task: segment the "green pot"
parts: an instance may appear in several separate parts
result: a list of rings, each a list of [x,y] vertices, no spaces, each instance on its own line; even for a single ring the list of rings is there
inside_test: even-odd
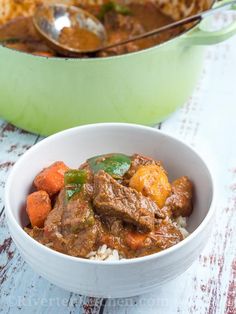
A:
[[[99,122],[129,122],[150,125],[160,122],[167,117],[180,106],[184,104],[191,94],[202,69],[205,46],[223,41],[236,33],[236,21],[220,31],[212,32],[205,31],[203,22],[192,30],[178,37],[163,44],[143,51],[110,58],[81,59],[47,58],[35,56],[5,48],[0,46],[0,116],[18,126],[24,129],[45,135],[53,133],[63,129],[83,124]]]

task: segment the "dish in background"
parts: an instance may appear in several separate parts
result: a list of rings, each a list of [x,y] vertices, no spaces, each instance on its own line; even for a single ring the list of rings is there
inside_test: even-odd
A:
[[[75,6],[83,9],[98,19],[104,25],[107,35],[107,39],[105,45],[110,45],[157,28],[171,23],[174,20],[169,16],[164,14],[159,6],[154,1],[150,0],[144,3],[131,1],[131,3],[122,4],[122,1],[109,1],[102,4],[92,4],[88,1],[83,4],[74,3]],[[50,43],[42,39],[36,30],[33,23],[32,16],[11,19],[0,27],[0,41],[6,47],[29,53],[36,55],[50,57],[59,56]],[[164,42],[172,38],[185,30],[185,28],[181,27],[162,34],[145,39],[140,40],[127,44],[102,51],[92,55],[94,57],[105,57],[118,55],[137,51],[151,47]],[[99,37],[92,33],[87,31],[82,27],[76,27],[72,28],[64,27],[61,31],[60,36],[58,40],[62,46],[70,46],[77,49],[82,46],[82,50],[91,50],[95,45],[100,46],[101,44]],[[56,10],[49,11],[46,6],[43,10],[48,10],[52,16],[60,16],[59,5]],[[44,27],[46,30],[52,28],[49,18],[49,23]],[[75,14],[72,8],[69,12],[72,20]],[[89,53],[80,57],[90,57]],[[60,7],[63,12],[64,8]],[[46,11],[47,15],[50,14]]]
[[[129,122],[150,125],[160,122],[185,103],[192,93],[201,72],[204,58],[205,49],[207,45],[220,42],[236,34],[236,22],[215,32],[208,32],[205,24],[211,21],[204,21],[204,30],[200,22],[195,28],[160,45],[133,53],[113,57],[88,59],[44,58],[23,53],[0,46],[0,113],[3,118],[24,129],[44,135],[48,135],[67,128],[87,123],[104,122]],[[17,12],[12,5],[13,1],[5,0],[10,13],[9,17],[16,17]],[[207,8],[211,7],[212,1],[203,0],[193,2],[195,6],[202,5]],[[176,18],[184,13],[175,9]],[[166,10],[170,9],[166,0]],[[190,3],[188,9],[192,8],[193,3]],[[29,1],[32,5],[37,2]],[[30,13],[26,10],[25,15]]]
[[[107,35],[107,40],[106,45],[110,45],[171,23],[173,21],[199,12],[209,8],[214,0],[208,0],[194,1],[190,4],[180,0],[172,5],[170,1],[151,0],[145,1],[124,1],[120,0],[88,1],[63,1],[58,0],[55,4],[64,4],[74,6],[83,9],[99,19],[104,25]],[[51,45],[40,37],[34,26],[32,18],[36,9],[42,4],[47,6],[56,2],[41,0],[34,3],[27,3],[27,0],[17,3],[12,4],[10,0],[5,0],[6,4],[3,4],[2,18],[0,14],[0,40],[4,46],[21,51],[43,56],[50,57],[58,55]],[[112,48],[97,53],[92,57],[104,57],[133,52],[148,48],[164,42],[173,38],[191,27],[191,24],[185,27],[180,27],[164,33],[117,47]],[[79,44],[83,45],[84,49],[91,49],[91,43],[101,46],[97,36],[89,32],[85,32],[82,24],[80,28],[72,28],[64,27],[61,31],[59,42],[67,46],[69,38],[78,38],[77,42],[70,42],[71,47],[78,48]],[[54,11],[50,11],[45,7],[47,15],[59,17],[64,9],[59,7]],[[43,25],[46,30],[52,28],[50,21],[54,19],[51,17],[47,26]],[[76,19],[73,10],[66,13],[71,15],[71,20]]]

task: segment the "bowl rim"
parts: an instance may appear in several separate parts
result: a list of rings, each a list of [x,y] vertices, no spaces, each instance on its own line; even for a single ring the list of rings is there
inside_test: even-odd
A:
[[[75,262],[98,265],[110,266],[134,264],[141,263],[160,258],[171,254],[186,246],[200,234],[207,226],[213,217],[215,210],[215,186],[212,173],[208,164],[196,150],[184,141],[179,139],[160,130],[152,127],[144,126],[138,124],[126,123],[100,123],[88,124],[67,129],[56,133],[43,139],[38,143],[34,145],[21,156],[13,166],[7,179],[4,196],[5,204],[5,209],[8,225],[10,220],[14,227],[27,241],[31,241],[35,246],[46,253],[44,254],[52,254],[61,258]],[[13,215],[10,204],[10,190],[16,171],[21,167],[24,162],[24,158],[42,146],[45,142],[53,140],[72,131],[78,131],[82,129],[84,130],[94,128],[98,128],[100,127],[105,127],[109,128],[113,127],[120,128],[126,127],[156,133],[171,139],[187,147],[191,152],[197,156],[205,167],[211,184],[212,196],[208,211],[202,222],[200,224],[189,236],[173,246],[160,252],[141,257],[129,259],[124,259],[113,261],[105,261],[85,259],[85,258],[71,256],[54,250],[42,244],[30,237],[18,223]]]

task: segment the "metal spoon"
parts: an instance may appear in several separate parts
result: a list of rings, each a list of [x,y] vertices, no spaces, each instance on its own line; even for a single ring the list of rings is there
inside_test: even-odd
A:
[[[33,17],[33,23],[37,31],[42,38],[56,51],[63,55],[68,56],[80,56],[85,53],[91,53],[97,51],[102,48],[105,44],[107,40],[107,36],[106,31],[102,23],[94,16],[88,12],[79,8],[73,6],[69,6],[60,4],[53,5],[43,5],[37,8]],[[73,31],[80,29],[87,31],[87,34],[94,34],[99,41],[99,47],[91,47],[90,49],[76,48],[71,45],[71,43],[75,43],[79,41],[78,34],[73,38]],[[61,42],[63,31],[64,29],[71,31],[70,36],[70,42]]]
[[[156,35],[175,28],[181,26],[201,20],[223,10],[231,8],[236,4],[236,0],[222,4],[217,7],[183,19],[156,29],[150,31],[140,35],[134,36],[123,41],[108,45],[106,44],[107,40],[107,33],[102,23],[94,16],[86,11],[76,7],[63,5],[59,4],[47,6],[42,6],[37,9],[33,17],[33,22],[35,27],[38,32],[48,43],[51,46],[59,53],[66,56],[80,56],[84,54],[93,53],[129,43],[141,39]],[[96,47],[90,47],[83,50],[83,47],[77,48],[71,46],[69,43],[79,41],[78,35],[70,38],[73,40],[67,43],[62,43],[60,40],[64,28],[70,29],[72,30],[71,35],[73,35],[73,29],[77,28],[85,30],[97,36],[100,42]]]

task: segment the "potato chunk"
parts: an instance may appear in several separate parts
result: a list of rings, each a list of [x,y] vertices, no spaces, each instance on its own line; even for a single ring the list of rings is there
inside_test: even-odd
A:
[[[140,192],[145,196],[150,198],[157,204],[159,208],[163,207],[167,198],[171,195],[171,186],[168,180],[167,175],[165,171],[161,166],[157,165],[146,165],[144,166],[140,166],[136,172],[130,180],[129,185],[136,190]]]

